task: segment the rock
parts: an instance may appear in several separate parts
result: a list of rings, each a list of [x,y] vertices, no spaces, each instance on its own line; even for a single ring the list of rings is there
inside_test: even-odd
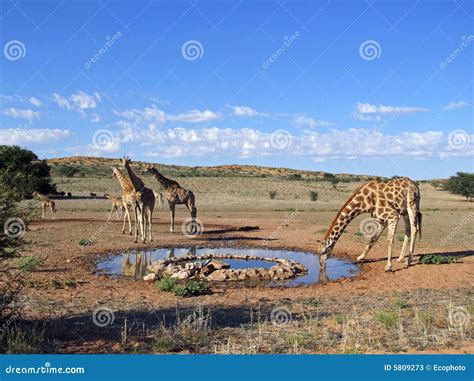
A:
[[[226,270],[224,269],[220,270],[217,270],[211,273],[207,278],[208,280],[213,281],[225,281],[227,278]]]
[[[143,280],[147,282],[151,282],[155,281],[157,277],[156,273],[152,273],[148,274],[144,276],[143,275]]]
[[[182,280],[189,279],[191,276],[192,275],[190,271],[188,270],[181,270],[171,275],[170,277],[174,279]]]

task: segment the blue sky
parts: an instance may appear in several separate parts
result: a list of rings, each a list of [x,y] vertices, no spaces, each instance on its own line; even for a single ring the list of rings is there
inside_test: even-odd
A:
[[[188,165],[249,164],[388,176],[404,175],[419,179],[445,177],[457,171],[473,171],[473,66],[474,60],[473,1],[203,1],[31,1],[1,1],[1,67],[0,144],[17,144],[33,150],[42,158],[82,155],[113,157],[128,155],[137,160]]]

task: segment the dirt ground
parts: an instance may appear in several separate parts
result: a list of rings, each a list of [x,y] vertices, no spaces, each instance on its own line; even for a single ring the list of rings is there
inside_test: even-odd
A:
[[[448,193],[434,190],[429,184],[422,184],[423,240],[417,242],[414,266],[408,267],[395,261],[402,245],[398,238],[394,245],[393,273],[384,272],[387,248],[384,234],[360,266],[360,274],[350,279],[342,279],[325,284],[272,288],[261,286],[243,287],[239,285],[227,284],[212,287],[213,294],[190,298],[178,298],[174,294],[161,291],[153,284],[121,278],[112,278],[97,273],[95,263],[102,254],[157,247],[222,246],[284,248],[314,253],[316,239],[321,239],[337,210],[357,184],[352,184],[336,190],[317,184],[320,200],[313,202],[303,190],[304,184],[293,182],[252,184],[252,180],[247,184],[235,179],[186,179],[192,189],[197,189],[198,216],[204,227],[203,235],[188,238],[181,233],[181,224],[188,216],[183,206],[178,208],[175,234],[169,232],[169,213],[166,205],[156,212],[153,220],[154,242],[135,245],[129,235],[121,235],[121,221],[107,222],[108,200],[86,198],[89,193],[76,191],[73,199],[57,200],[58,215],[56,220],[34,220],[25,236],[26,243],[21,255],[42,257],[43,262],[39,270],[31,273],[26,291],[28,302],[25,312],[31,319],[74,320],[76,325],[85,325],[78,337],[65,336],[56,340],[54,352],[111,352],[130,351],[130,338],[125,346],[116,343],[118,333],[103,330],[93,334],[88,331],[93,311],[102,305],[116,312],[117,321],[121,321],[121,342],[128,328],[123,328],[124,317],[136,324],[143,321],[137,311],[151,311],[160,323],[168,316],[176,316],[177,306],[184,310],[203,305],[211,309],[219,322],[216,336],[223,340],[238,336],[236,329],[249,321],[240,317],[255,309],[263,309],[268,312],[272,306],[287,305],[293,311],[300,304],[311,305],[313,299],[332,308],[353,304],[357,300],[370,304],[370,300],[377,300],[384,305],[390,300],[401,295],[420,295],[420,289],[442,294],[441,300],[472,308],[473,302],[474,258],[474,232],[472,220],[474,205]],[[355,261],[369,240],[358,233],[359,223],[368,216],[361,216],[351,223],[335,247],[333,255]],[[472,341],[464,335],[454,346],[405,346],[405,351],[472,352]],[[423,265],[418,263],[419,254],[456,255],[457,263],[442,265]],[[227,181],[227,199],[219,199],[215,185]],[[398,350],[382,346],[365,347],[364,352],[389,352]],[[331,352],[329,348],[305,346],[303,352]],[[268,189],[277,189],[278,195],[273,201],[268,198]],[[154,351],[141,346],[136,338],[133,347],[140,351]],[[225,352],[221,343],[206,351]],[[243,226],[258,226],[259,230],[239,231]],[[92,241],[90,246],[80,246],[79,242],[85,239]],[[295,352],[291,339],[288,348],[280,351]],[[72,278],[75,286],[66,286]],[[185,347],[176,351],[194,351]],[[398,232],[404,231],[401,221]],[[163,351],[175,351],[165,346]],[[273,351],[273,347],[260,350]]]

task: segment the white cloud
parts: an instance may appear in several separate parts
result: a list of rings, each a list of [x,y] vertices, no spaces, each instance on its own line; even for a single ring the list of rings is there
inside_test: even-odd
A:
[[[399,114],[403,114],[429,111],[429,109],[418,107],[399,107],[378,105],[378,106],[367,103],[357,103],[354,107],[358,113],[363,114],[387,114],[392,115]]]
[[[246,106],[232,106],[232,114],[236,116],[245,117],[255,117],[259,115],[259,113],[254,109],[250,107]]]
[[[296,116],[294,119],[293,123],[297,126],[303,126],[311,128],[314,128],[320,126],[330,126],[335,124],[333,123],[328,121],[322,120],[316,120],[310,117],[304,116]]]
[[[29,102],[33,105],[37,107],[41,107],[42,105],[42,103],[38,98],[34,97],[30,97]]]
[[[14,118],[18,118],[30,120],[37,118],[39,118],[40,114],[39,112],[36,112],[30,109],[23,109],[9,108],[3,110],[3,114]]]
[[[53,102],[61,107],[69,110],[72,109],[79,112],[83,115],[85,115],[85,110],[94,109],[96,108],[98,103],[102,101],[100,94],[96,92],[91,95],[86,93],[82,91],[78,91],[77,93],[73,94],[68,97],[65,97],[57,93],[53,93]]]
[[[54,140],[63,139],[69,137],[69,130],[51,129],[38,129],[16,128],[12,128],[8,129],[0,129],[0,144],[13,145],[22,145],[36,143],[49,143]]]
[[[141,110],[137,109],[127,109],[123,111],[119,111],[113,110],[114,114],[139,123],[144,122],[162,124],[167,121],[177,122],[196,123],[215,120],[220,118],[220,114],[209,110],[204,110],[202,111],[194,109],[180,114],[168,114],[163,111],[154,104]]]
[[[445,111],[456,110],[465,108],[472,107],[472,105],[464,101],[459,101],[457,102],[451,102],[442,109]]]

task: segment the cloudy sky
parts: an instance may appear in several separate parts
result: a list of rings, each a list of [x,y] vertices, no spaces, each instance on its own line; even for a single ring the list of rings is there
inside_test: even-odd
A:
[[[132,1],[32,1],[4,0],[1,9],[0,136],[0,144],[16,144],[33,150],[42,158],[87,155],[110,157],[128,155],[137,160],[188,165],[249,164],[388,176],[407,175],[418,179],[444,177],[459,171],[473,171],[474,138],[473,121],[473,66],[474,60],[473,1],[315,1],[311,2],[255,1]]]

